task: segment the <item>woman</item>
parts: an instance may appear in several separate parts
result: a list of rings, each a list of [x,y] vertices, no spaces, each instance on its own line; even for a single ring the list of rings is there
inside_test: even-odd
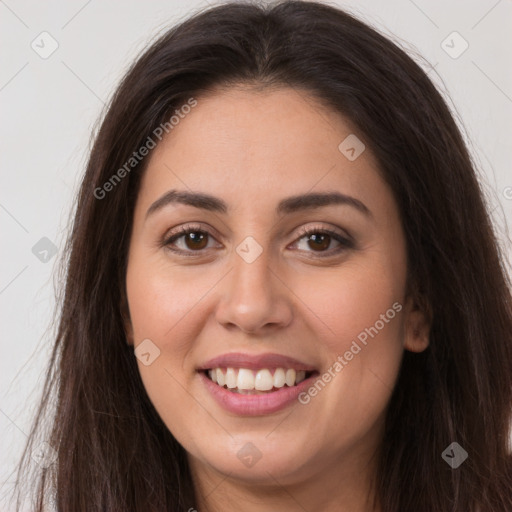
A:
[[[446,105],[426,75],[401,49],[366,25],[338,9],[313,2],[288,1],[267,7],[233,3],[208,9],[169,31],[137,60],[120,84],[98,133],[83,181],[69,243],[66,286],[58,333],[42,403],[25,458],[45,440],[37,498],[37,511],[52,497],[57,510],[193,511],[267,510],[378,511],[504,511],[512,509],[509,437],[512,406],[512,320],[510,286],[470,157]],[[50,405],[56,406],[47,436],[41,428]]]

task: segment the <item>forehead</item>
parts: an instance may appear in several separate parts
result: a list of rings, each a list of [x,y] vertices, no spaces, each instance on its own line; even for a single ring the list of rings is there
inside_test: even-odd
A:
[[[314,191],[335,190],[375,202],[380,202],[382,208],[389,208],[390,192],[379,175],[377,162],[368,147],[352,162],[338,147],[348,137],[364,138],[347,119],[327,107],[306,92],[290,88],[259,91],[243,88],[235,88],[197,97],[197,105],[182,117],[151,153],[149,164],[142,181],[139,200],[146,204],[168,190],[173,189],[202,191],[222,198],[236,209],[251,207],[266,208],[278,203],[282,198]]]

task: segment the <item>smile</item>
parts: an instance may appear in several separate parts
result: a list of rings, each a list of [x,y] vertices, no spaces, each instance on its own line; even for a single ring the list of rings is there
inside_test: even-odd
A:
[[[224,410],[237,415],[250,416],[259,416],[278,412],[298,402],[298,396],[312,384],[313,380],[319,376],[319,372],[315,366],[288,356],[271,353],[258,354],[236,353],[228,353],[216,357],[205,362],[197,368],[197,373],[208,395]]]

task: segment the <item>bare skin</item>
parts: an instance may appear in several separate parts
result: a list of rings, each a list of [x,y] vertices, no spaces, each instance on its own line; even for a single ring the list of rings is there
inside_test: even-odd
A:
[[[136,203],[126,279],[130,318],[126,327],[129,342],[136,346],[149,338],[161,353],[149,366],[137,361],[147,393],[168,428],[187,452],[194,481],[199,511],[287,511],[364,512],[372,510],[375,458],[381,442],[384,418],[404,350],[419,352],[428,346],[429,326],[425,316],[405,294],[407,262],[405,240],[393,194],[379,174],[376,160],[368,147],[352,162],[337,147],[351,133],[363,138],[346,119],[320,105],[308,94],[287,88],[261,92],[238,88],[198,97],[195,107],[152,152]],[[210,358],[232,352],[275,353],[296,358],[315,367],[320,376],[330,372],[330,381],[304,404],[297,401],[274,413],[249,416],[229,412],[214,400],[196,369]],[[304,193],[338,192],[359,200],[370,214],[349,204],[332,204],[278,215],[275,208],[282,199]],[[172,202],[148,214],[151,205],[171,189],[207,193],[223,200],[229,209],[223,214]],[[300,230],[304,228],[328,229],[354,242],[347,246],[328,235],[316,244]],[[165,245],[179,227],[189,225],[208,233],[202,245],[185,235]],[[261,249],[261,254],[249,264],[236,249],[251,236]],[[262,456],[249,468],[237,454],[250,441]],[[379,327],[354,356],[344,356],[365,329]],[[345,363],[339,372],[332,368],[340,355]]]

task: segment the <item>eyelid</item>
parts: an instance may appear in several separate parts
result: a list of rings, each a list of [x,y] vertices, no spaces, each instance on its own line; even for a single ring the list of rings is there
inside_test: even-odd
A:
[[[174,237],[180,234],[184,234],[188,231],[196,231],[208,233],[212,237],[214,233],[217,237],[216,231],[210,226],[206,227],[200,223],[189,222],[167,231],[164,235],[163,238],[164,241]]]
[[[310,226],[306,225],[301,227],[299,232],[295,236],[295,240],[304,236],[312,233],[319,232],[330,234],[330,235],[342,238],[348,242],[354,243],[352,236],[345,231],[338,228],[327,227],[320,225],[316,225]]]

